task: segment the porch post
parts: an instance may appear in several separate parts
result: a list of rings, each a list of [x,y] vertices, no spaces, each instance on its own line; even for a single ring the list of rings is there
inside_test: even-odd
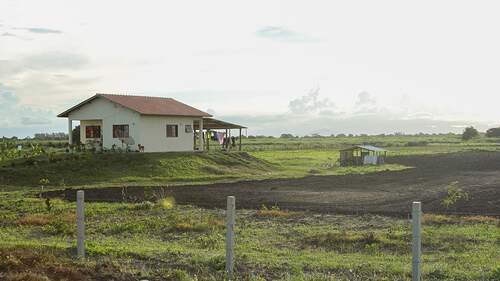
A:
[[[71,145],[73,144],[72,133],[72,119],[68,117],[68,144]]]
[[[242,149],[242,130],[240,127],[239,132],[239,151],[243,150]]]
[[[200,151],[204,151],[204,145],[203,128],[203,118],[200,119],[199,134],[199,149]]]

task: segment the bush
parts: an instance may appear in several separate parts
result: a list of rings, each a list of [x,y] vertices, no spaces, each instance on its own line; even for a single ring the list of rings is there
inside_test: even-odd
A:
[[[447,193],[446,197],[442,200],[441,204],[447,209],[454,205],[458,202],[463,200],[467,201],[469,198],[469,194],[458,187],[458,182],[453,182],[448,185],[447,189]]]
[[[486,131],[486,137],[500,137],[500,127],[498,128],[491,128]]]
[[[479,134],[479,132],[473,127],[472,126],[465,128],[465,129],[462,135],[462,139],[465,140],[469,140],[473,138],[478,136]]]

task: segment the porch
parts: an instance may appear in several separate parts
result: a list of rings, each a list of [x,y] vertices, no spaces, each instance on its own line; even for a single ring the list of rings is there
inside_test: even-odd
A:
[[[194,132],[194,150],[197,151],[220,149],[220,150],[229,151],[233,149],[242,150],[242,130],[247,128],[245,126],[211,118],[204,118],[199,120],[195,120],[193,126]],[[233,130],[236,130],[236,135],[233,135]]]

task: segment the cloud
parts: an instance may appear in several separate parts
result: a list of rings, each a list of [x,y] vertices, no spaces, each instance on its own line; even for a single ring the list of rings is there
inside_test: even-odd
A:
[[[354,111],[353,113],[358,114],[371,114],[379,112],[385,110],[383,109],[378,107],[377,101],[369,92],[363,91],[358,94],[356,99]]]
[[[458,121],[449,121],[432,118],[431,114],[423,112],[418,114],[412,113],[391,111],[390,109],[377,107],[376,99],[367,92],[362,92],[356,95],[356,107],[347,111],[339,111],[329,98],[320,98],[318,89],[314,89],[306,95],[290,101],[289,111],[284,113],[255,116],[249,115],[221,115],[221,119],[248,126],[249,134],[258,135],[273,135],[277,136],[283,133],[290,133],[296,135],[304,135],[319,134],[325,136],[342,133],[347,134],[388,134],[398,132],[413,134],[422,132],[427,133],[445,133],[449,132],[460,133],[463,129],[463,125],[470,122]],[[481,130],[486,130],[489,125],[481,122],[473,122],[469,124]]]
[[[356,106],[375,105],[376,103],[376,99],[371,96],[370,93],[366,92],[367,91],[363,91],[359,93],[357,97]]]
[[[205,111],[208,113],[212,115],[216,115],[216,111],[214,109],[210,108],[209,108]]]
[[[22,117],[21,120],[21,124],[24,125],[46,125],[51,124],[51,121],[47,118],[42,118],[26,117]]]
[[[55,114],[46,110],[35,109],[26,106],[22,106],[18,97],[13,93],[11,89],[0,83],[0,111],[2,115],[2,119],[0,122],[0,130],[20,126],[47,125],[51,124],[50,118]]]
[[[36,54],[25,57],[23,61],[24,65],[29,68],[39,70],[49,70],[70,69],[79,68],[83,66],[88,63],[87,57],[78,54],[62,52],[47,52],[45,53]]]
[[[329,113],[335,107],[334,103],[330,99],[326,98],[320,99],[319,96],[319,88],[317,88],[312,90],[307,94],[299,98],[290,101],[288,107],[291,113],[300,115],[307,114],[312,114],[322,110],[323,114],[324,113],[328,112],[325,110],[329,109]]]
[[[283,133],[290,133],[296,135],[306,135],[317,134],[325,136],[342,133],[347,134],[388,134],[398,132],[402,132],[410,134],[425,133],[446,133],[448,132],[461,133],[463,129],[462,125],[464,121],[453,121],[430,119],[394,119],[390,116],[379,115],[369,116],[349,116],[345,117],[331,116],[317,116],[309,118],[303,118],[289,114],[290,115],[244,116],[231,115],[225,116],[220,116],[221,119],[246,126],[250,135],[271,135],[278,136]],[[488,124],[479,122],[475,122],[470,124],[482,131],[488,129]]]
[[[12,107],[13,106],[19,102],[19,100],[13,93],[9,91],[0,83],[0,110],[2,110],[2,111]]]
[[[50,71],[73,70],[81,68],[89,63],[89,59],[85,56],[78,54],[66,52],[44,52],[17,58],[13,60],[0,60],[0,79],[5,81],[17,74],[32,70],[39,71]]]
[[[0,35],[0,36],[7,37],[17,37],[15,34],[7,32],[5,32]]]
[[[52,29],[40,27],[33,27],[29,28],[13,28],[19,30],[23,30],[27,31],[31,33],[42,34],[62,34],[63,32],[59,30]]]
[[[315,39],[305,34],[297,32],[278,26],[266,26],[256,31],[256,36],[260,38],[274,40],[278,41],[295,42],[309,42],[316,41]]]

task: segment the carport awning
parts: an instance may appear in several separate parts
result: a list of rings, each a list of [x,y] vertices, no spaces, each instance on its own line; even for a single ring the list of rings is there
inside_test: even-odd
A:
[[[243,129],[248,127],[246,127],[241,125],[235,124],[212,118],[203,118],[203,129],[209,129],[207,130],[214,129],[212,130],[219,129]],[[199,120],[194,120],[194,124],[193,125],[195,130],[199,130]]]

